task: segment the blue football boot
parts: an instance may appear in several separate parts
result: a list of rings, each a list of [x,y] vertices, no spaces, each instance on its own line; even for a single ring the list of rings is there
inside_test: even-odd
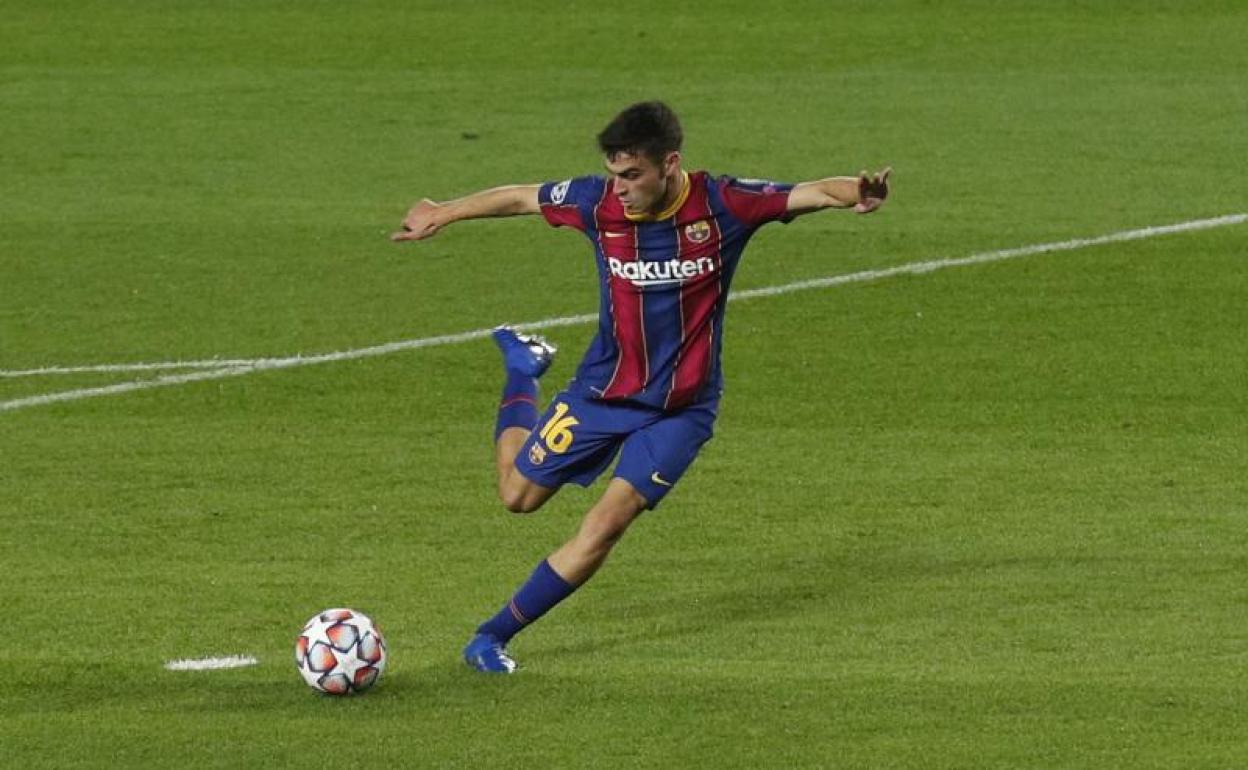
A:
[[[471,667],[478,671],[489,673],[511,674],[518,668],[516,661],[506,653],[504,646],[492,635],[480,633],[474,636],[464,648],[463,655],[465,662]]]
[[[497,327],[493,330],[493,337],[503,355],[505,368],[509,371],[536,378],[541,377],[553,361],[557,348],[539,336],[518,333],[515,329],[505,325]]]

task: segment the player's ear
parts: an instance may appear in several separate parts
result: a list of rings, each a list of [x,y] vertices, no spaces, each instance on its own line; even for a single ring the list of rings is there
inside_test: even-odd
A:
[[[670,151],[664,158],[662,166],[662,172],[665,177],[669,177],[677,173],[680,167],[681,161],[681,156],[679,151]]]

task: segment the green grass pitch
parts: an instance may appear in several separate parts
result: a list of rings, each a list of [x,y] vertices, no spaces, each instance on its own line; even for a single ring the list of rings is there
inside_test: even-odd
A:
[[[494,498],[489,438],[500,378],[495,351],[483,340],[122,394],[0,410],[0,764],[17,767],[530,766],[534,767],[1229,768],[1245,763],[1248,673],[1248,222],[740,302],[730,308],[725,346],[727,389],[715,440],[663,507],[639,521],[594,582],[514,642],[520,676],[482,678],[457,659],[465,638],[572,529],[600,489],[569,488],[531,517],[507,515]],[[0,370],[322,353],[594,311],[593,269],[583,240],[533,219],[460,224],[427,243],[398,248],[385,239],[413,200],[596,171],[593,134],[625,103],[661,96],[683,116],[689,167],[795,181],[893,164],[896,194],[878,215],[826,213],[762,230],[745,256],[737,290],[1247,212],[1248,5],[1232,1],[697,2],[682,4],[2,0],[0,19]],[[304,687],[291,663],[294,634],[314,611],[343,604],[369,611],[388,635],[392,665],[376,690],[356,700],[321,698]],[[169,372],[89,372],[0,377],[0,403],[154,378]],[[592,328],[577,324],[548,332],[564,351],[545,383],[548,394],[569,377]],[[215,672],[166,672],[165,660],[254,654],[257,667]]]

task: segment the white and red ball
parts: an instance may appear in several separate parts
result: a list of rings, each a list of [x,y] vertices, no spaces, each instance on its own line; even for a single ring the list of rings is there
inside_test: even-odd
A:
[[[310,619],[298,636],[295,647],[295,662],[305,682],[313,689],[334,695],[348,695],[361,692],[373,686],[384,671],[387,658],[385,641],[380,631],[368,616],[355,610],[344,608],[336,608],[323,611]]]

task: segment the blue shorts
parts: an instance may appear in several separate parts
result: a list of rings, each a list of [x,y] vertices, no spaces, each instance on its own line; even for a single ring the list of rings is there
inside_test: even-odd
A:
[[[544,487],[557,488],[569,482],[588,487],[602,473],[618,453],[621,457],[613,476],[626,480],[646,499],[648,508],[655,508],[694,460],[703,444],[711,438],[717,413],[718,399],[693,405],[672,413],[629,402],[609,402],[586,398],[566,390],[556,396],[517,456],[514,466],[528,479]]]

